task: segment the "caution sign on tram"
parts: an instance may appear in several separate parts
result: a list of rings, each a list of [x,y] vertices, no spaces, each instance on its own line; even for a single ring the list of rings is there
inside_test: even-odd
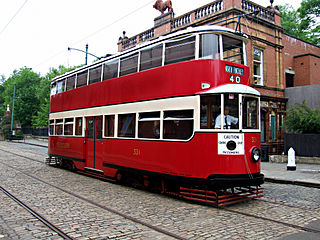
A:
[[[226,133],[219,133],[218,136],[218,154],[221,155],[244,155],[244,134]]]

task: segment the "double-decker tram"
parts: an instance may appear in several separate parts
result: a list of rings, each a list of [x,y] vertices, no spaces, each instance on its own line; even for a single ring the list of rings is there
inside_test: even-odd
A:
[[[93,173],[121,182],[130,183],[188,199],[209,203],[219,206],[262,196],[263,191],[260,186],[265,179],[260,172],[260,107],[259,92],[250,87],[249,70],[246,59],[246,45],[247,37],[243,34],[223,27],[213,26],[203,26],[188,29],[164,36],[112,56],[88,66],[83,67],[52,79],[49,124],[49,162],[86,172]]]

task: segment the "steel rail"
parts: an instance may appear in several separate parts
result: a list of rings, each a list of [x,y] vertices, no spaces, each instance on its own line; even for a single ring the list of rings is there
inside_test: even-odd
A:
[[[67,240],[73,240],[75,239],[68,235],[59,228],[53,224],[49,221],[34,210],[28,206],[16,197],[1,186],[0,185],[0,190],[24,209],[27,211],[46,226],[63,238]]]

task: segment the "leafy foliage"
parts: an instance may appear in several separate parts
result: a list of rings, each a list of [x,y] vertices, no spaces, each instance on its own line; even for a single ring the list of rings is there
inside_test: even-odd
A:
[[[320,110],[318,109],[312,109],[307,105],[305,101],[302,103],[297,103],[293,105],[293,107],[287,110],[286,125],[287,131],[289,132],[302,133],[313,133],[320,134]]]
[[[314,44],[320,47],[320,26],[319,22],[320,12],[320,0],[303,0],[299,9],[294,10],[292,6],[288,4],[283,6],[279,6],[281,14],[282,14],[281,19],[281,24],[285,29],[285,33],[298,38]]]
[[[32,125],[34,128],[47,127],[48,125],[49,108],[50,102],[50,86],[51,80],[55,77],[63,74],[74,69],[76,67],[68,68],[67,68],[61,65],[57,68],[59,69],[51,68],[44,78],[41,79],[37,93],[37,98],[41,101],[40,106],[36,114],[32,116]]]
[[[16,93],[14,109],[14,119],[20,121],[22,127],[31,127],[35,128],[48,127],[49,106],[50,98],[50,84],[52,79],[57,76],[65,73],[76,68],[67,68],[63,66],[59,66],[56,70],[55,68],[50,69],[46,76],[42,77],[37,73],[26,67],[14,71],[11,76],[7,79],[1,76],[0,83],[0,116],[4,116],[7,104],[12,108],[13,92],[14,84],[16,84]],[[4,128],[10,130],[11,118],[4,117],[5,122],[9,121],[10,122],[5,124],[2,120]],[[10,134],[8,133],[6,129],[6,134]]]

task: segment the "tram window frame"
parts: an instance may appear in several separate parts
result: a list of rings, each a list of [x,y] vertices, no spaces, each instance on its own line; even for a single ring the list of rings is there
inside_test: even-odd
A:
[[[76,75],[71,75],[73,76],[70,76],[66,78],[66,91],[67,91],[71,90],[75,88],[76,79]]]
[[[140,63],[139,61],[140,67],[140,71],[151,69],[162,66],[163,50],[163,45],[164,44],[160,43],[147,48],[142,49],[140,52]],[[158,53],[159,55],[159,56],[157,55]],[[158,52],[159,50],[159,54]]]
[[[220,50],[220,35],[213,33],[202,33],[204,34],[200,34],[199,47],[199,59],[216,59],[220,60],[221,56]],[[215,39],[214,39],[211,37],[215,37]]]
[[[160,111],[156,111],[152,112],[143,112],[139,113],[138,122],[138,138],[156,139],[160,139],[160,130],[161,118],[160,119],[161,114]]]
[[[75,87],[80,88],[78,87],[86,86],[88,81],[88,69],[85,70],[77,73],[77,86]]]
[[[136,126],[136,113],[127,113],[125,114],[118,114],[118,137],[123,138],[135,138]],[[126,125],[128,126],[125,126]]]
[[[139,53],[140,52],[136,52],[136,53],[120,58],[120,67],[119,76],[123,76],[128,75],[134,73],[135,73],[138,71]]]
[[[57,93],[61,93],[65,91],[65,79],[63,79],[57,82]]]
[[[49,136],[54,136],[55,124],[55,120],[49,120]]]
[[[56,119],[55,122],[55,135],[58,136],[63,136],[63,129],[64,125],[63,123],[63,119]]]
[[[187,140],[191,138],[194,132],[194,110],[192,109],[184,109],[182,110],[172,110],[164,111],[163,120],[163,139],[170,139]]]
[[[170,41],[165,42],[165,54],[164,65],[167,65],[186,61],[195,60],[196,50],[195,52],[196,46],[196,35],[190,35],[188,36],[180,37],[176,39],[168,40]],[[189,44],[193,44],[193,46],[187,49],[187,51],[182,49]],[[189,39],[190,41],[193,37],[193,41],[188,42]],[[189,54],[184,54],[187,52]]]
[[[119,58],[113,60],[105,62],[103,65],[103,81],[114,78],[118,77],[119,63]]]
[[[55,95],[57,92],[57,83],[55,82],[51,84],[51,87],[50,96]]]
[[[215,129],[215,123],[216,119],[221,113],[221,94],[212,94],[214,95],[206,96],[201,96],[200,103],[200,128],[203,129]],[[203,106],[206,106],[206,110],[204,113],[203,109]],[[205,112],[205,117],[204,115]]]
[[[64,125],[63,132],[64,134],[62,135],[67,136],[72,136],[74,135],[73,131],[74,133],[74,118],[68,118],[64,119]]]
[[[223,60],[240,64],[245,64],[244,48],[243,41],[243,40],[231,37],[226,35],[222,35],[222,46]],[[239,53],[234,49],[240,49],[240,53]],[[230,56],[227,56],[227,53],[231,53]],[[238,59],[239,57],[240,55],[240,59]]]
[[[257,97],[245,95],[242,95],[242,129],[247,130],[259,130],[259,121],[260,117],[259,110],[260,109],[259,102],[259,98]],[[254,100],[256,103],[255,109],[254,110],[252,106],[248,106],[246,99],[250,100]],[[249,109],[252,109],[251,113],[255,114],[255,116],[252,116],[256,119],[255,120],[254,122],[254,118],[252,122],[252,117],[247,114]],[[250,122],[250,124],[247,123]]]
[[[115,129],[115,115],[113,114],[111,115],[104,115],[104,137],[114,137]]]
[[[96,66],[95,66],[89,69],[89,84],[98,83],[96,82],[101,82],[102,70],[102,65],[98,65]]]
[[[75,120],[75,136],[83,136],[83,117],[76,117]]]

